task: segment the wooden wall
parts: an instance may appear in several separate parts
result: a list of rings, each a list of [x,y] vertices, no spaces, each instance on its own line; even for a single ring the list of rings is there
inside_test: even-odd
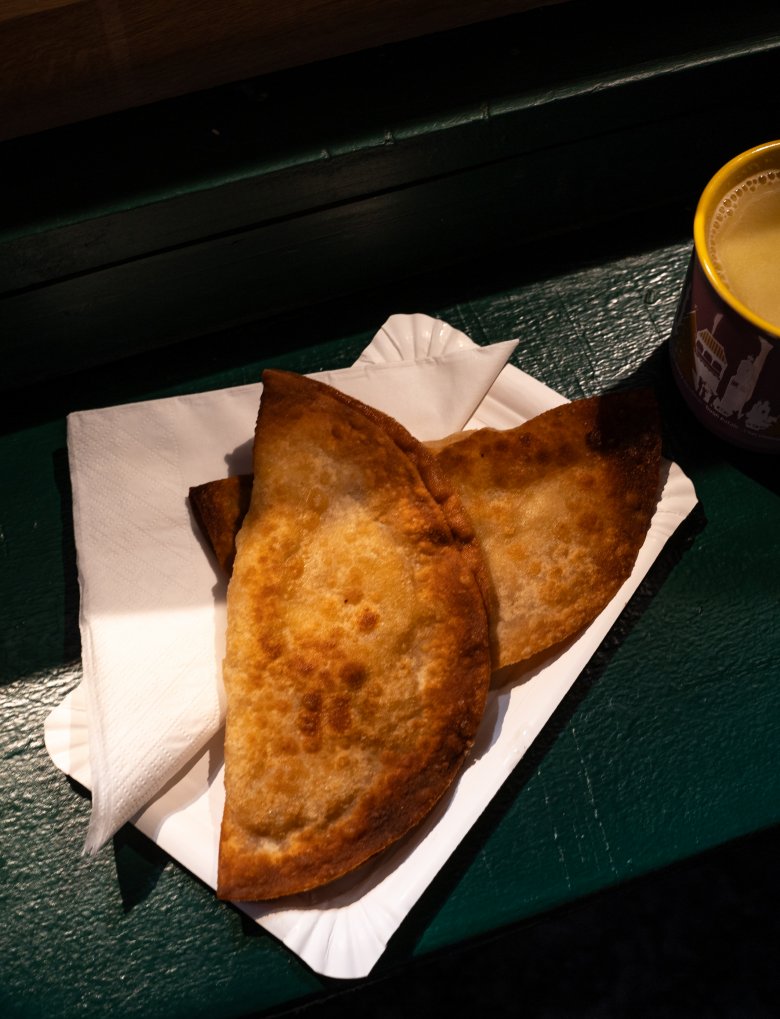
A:
[[[544,4],[545,0],[298,0],[94,0],[4,0],[0,5],[0,139],[10,138],[230,82],[505,15]]]

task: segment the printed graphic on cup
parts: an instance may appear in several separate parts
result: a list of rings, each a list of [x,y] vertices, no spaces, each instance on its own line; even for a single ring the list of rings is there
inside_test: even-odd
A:
[[[716,434],[738,445],[756,450],[780,452],[780,141],[758,146],[730,161],[713,177],[701,196],[694,222],[694,251],[670,342],[671,361],[678,385],[695,415]]]

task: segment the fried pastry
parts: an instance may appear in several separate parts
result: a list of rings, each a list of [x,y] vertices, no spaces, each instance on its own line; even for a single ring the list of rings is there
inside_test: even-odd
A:
[[[525,660],[563,641],[591,622],[607,604],[630,574],[656,506],[660,461],[660,436],[657,409],[651,392],[634,390],[574,401],[547,412],[514,429],[499,431],[484,429],[460,433],[426,444],[451,478],[467,508],[481,543],[492,583],[491,636],[493,663],[496,669]],[[240,491],[251,484],[251,477],[213,481],[191,491],[209,540],[215,549],[230,549],[241,514]]]
[[[489,586],[480,548],[457,494],[430,454],[395,421],[314,380],[284,372],[266,370],[254,444],[252,500],[236,540],[236,554],[227,597],[225,780],[226,799],[221,830],[217,889],[219,897],[242,900],[270,899],[318,887],[356,868],[418,824],[449,787],[464,762],[482,716],[491,673],[486,600]]]
[[[208,482],[189,489],[189,500],[196,520],[201,531],[207,539],[223,572],[229,576],[232,572],[235,555],[236,536],[249,507],[252,487],[252,475],[229,476],[217,482]]]
[[[216,558],[218,564],[224,573],[230,576],[234,563],[236,538],[248,509],[251,496],[253,478],[251,474],[227,477],[204,483],[189,489],[189,500],[195,520]]]
[[[496,609],[491,618],[491,642],[494,667],[500,668],[528,659],[575,634],[598,615],[629,576],[649,528],[658,497],[660,458],[660,431],[656,404],[652,392],[633,389],[575,401],[556,407],[511,430],[482,429],[458,434],[440,444],[437,459],[461,496],[483,548],[495,592]]]

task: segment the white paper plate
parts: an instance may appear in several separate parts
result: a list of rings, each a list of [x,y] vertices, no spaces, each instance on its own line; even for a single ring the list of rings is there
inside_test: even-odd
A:
[[[397,314],[390,317],[374,337],[371,343],[358,358],[359,363],[377,364],[387,362],[424,359],[451,353],[457,350],[473,349],[476,345],[467,335],[455,329],[447,323],[423,314]]]
[[[472,757],[450,792],[417,830],[354,873],[321,890],[270,904],[236,904],[280,940],[317,972],[331,977],[354,978],[367,976],[397,928],[522,757],[591,658],[669,538],[697,503],[692,484],[675,464],[665,464],[662,495],[632,575],[598,619],[563,650],[528,671],[517,670],[505,687],[491,692]],[[220,732],[185,770],[132,821],[156,843],[211,887],[216,887],[218,841],[224,794],[222,779],[222,741]],[[506,366],[468,426],[512,427],[566,399],[512,366]],[[393,316],[364,354],[367,362],[411,359],[417,354],[466,348],[472,342],[460,332],[424,316]],[[86,712],[82,690],[76,689],[50,714],[45,727],[46,747],[57,766],[88,788],[90,783]]]

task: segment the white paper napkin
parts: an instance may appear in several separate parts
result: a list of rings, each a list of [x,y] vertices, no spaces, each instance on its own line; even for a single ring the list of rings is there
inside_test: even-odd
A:
[[[697,502],[692,484],[677,466],[665,464],[663,491],[649,531],[631,576],[597,619],[583,632],[546,660],[520,672],[499,689],[492,689],[470,761],[443,802],[408,837],[337,883],[310,893],[271,903],[237,903],[238,907],[273,934],[317,972],[335,978],[357,978],[367,975],[408,913],[532,743],[605,636],[672,533]],[[216,888],[219,833],[224,797],[221,730],[132,820],[135,826],[208,885]],[[511,365],[506,366],[466,427],[513,427],[566,399]],[[90,789],[92,785],[85,691],[82,683],[49,714],[45,726],[46,746],[56,766]],[[391,345],[378,333],[381,347],[366,355],[399,359],[411,348],[395,329]],[[199,409],[208,418],[219,412],[219,406],[206,402]],[[465,337],[457,332],[450,339],[459,350]]]
[[[68,417],[67,433],[81,602],[80,623],[93,804],[86,849],[95,852],[118,828],[142,809],[206,744],[220,727],[224,712],[221,676],[224,634],[224,586],[190,516],[187,497],[190,486],[251,469],[251,444],[261,391],[258,385],[75,413]],[[425,316],[393,316],[354,368],[320,373],[316,377],[396,417],[420,439],[436,438],[464,427],[515,349],[516,340],[477,348],[466,336]],[[419,335],[414,361],[370,364],[375,342],[385,343],[400,326]],[[449,350],[432,351],[430,342],[449,330]]]
[[[548,659],[520,672],[499,689],[492,689],[471,759],[448,796],[408,837],[355,872],[325,888],[275,903],[236,903],[248,915],[278,938],[317,972],[331,977],[356,978],[368,975],[397,928],[546,723],[616,619],[667,540],[697,502],[693,486],[675,464],[665,464],[663,490],[649,532],[630,577],[596,621]],[[132,823],[209,886],[216,887],[219,831],[224,799],[221,732],[217,732],[177,775],[132,818]],[[360,358],[361,362],[423,358],[474,346],[464,334],[426,316],[392,316]],[[466,427],[513,427],[566,399],[511,365],[506,365]],[[86,693],[84,683],[64,698],[45,720],[45,745],[57,766],[88,788],[92,787]],[[224,392],[211,394],[193,410],[208,422],[228,411]],[[217,634],[224,631],[219,590],[213,609]],[[237,470],[249,468],[248,443],[244,444],[245,463],[232,464]],[[186,446],[191,436],[181,436]]]

